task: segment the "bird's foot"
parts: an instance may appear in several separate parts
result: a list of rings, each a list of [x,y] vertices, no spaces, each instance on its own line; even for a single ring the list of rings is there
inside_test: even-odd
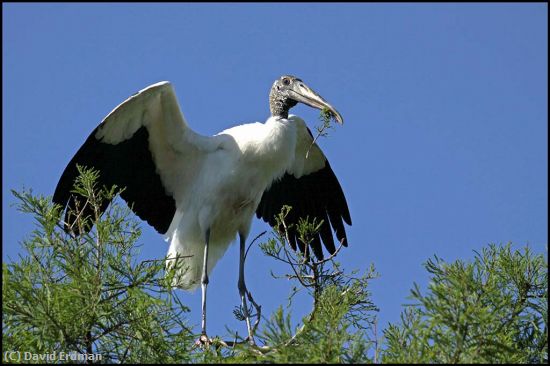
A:
[[[245,340],[246,341],[252,346],[256,346],[254,345],[256,344],[254,339],[253,334],[249,334],[248,338],[247,336]]]
[[[207,335],[203,333],[195,342],[195,346],[197,347],[204,348],[208,348],[213,342],[214,341],[207,336]]]

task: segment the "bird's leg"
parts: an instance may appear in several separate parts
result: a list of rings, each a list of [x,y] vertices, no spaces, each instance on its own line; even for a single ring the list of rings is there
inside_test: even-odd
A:
[[[206,333],[206,304],[207,286],[209,281],[208,276],[208,267],[207,269],[208,261],[208,248],[210,237],[210,229],[207,229],[205,237],[205,243],[203,263],[203,270],[201,279],[202,299],[202,321],[201,323],[202,327],[202,331],[200,339],[199,338],[200,343],[204,344],[209,343],[209,339]]]
[[[239,233],[240,241],[240,248],[239,267],[239,271],[238,288],[241,299],[241,303],[243,312],[246,322],[248,332],[249,336],[249,340],[250,344],[255,344],[253,333],[250,321],[250,316],[246,299],[247,295],[251,296],[246,287],[244,273],[244,267],[246,250],[246,236]]]

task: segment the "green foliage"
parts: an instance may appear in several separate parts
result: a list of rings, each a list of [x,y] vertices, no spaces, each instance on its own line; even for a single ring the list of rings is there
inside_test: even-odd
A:
[[[298,223],[296,229],[307,250],[305,255],[289,248],[286,218],[292,207],[285,207],[276,219],[278,228],[268,240],[260,245],[264,254],[284,264],[287,273],[271,274],[292,284],[286,307],[281,306],[267,318],[261,318],[261,307],[249,298],[253,307],[247,312],[256,319],[253,328],[256,344],[236,335],[230,341],[215,337],[210,346],[197,347],[193,341],[198,337],[187,326],[187,309],[170,286],[173,273],[165,273],[165,259],[137,262],[139,230],[137,223],[129,217],[129,209],[121,207],[116,200],[103,214],[99,215],[102,200],[114,198],[119,192],[114,188],[108,191],[96,187],[97,172],[83,171],[74,191],[87,199],[82,205],[91,209],[89,217],[82,217],[80,206],[73,214],[78,218],[71,230],[78,232],[91,231],[78,236],[66,232],[59,222],[61,208],[53,206],[48,198],[34,196],[31,191],[15,193],[20,211],[33,215],[37,228],[21,243],[25,252],[15,261],[3,264],[3,332],[2,347],[4,352],[19,351],[41,355],[55,353],[99,354],[103,363],[180,363],[184,362],[225,363],[440,363],[492,362],[541,363],[548,361],[547,314],[548,261],[541,255],[535,255],[528,249],[512,251],[511,245],[501,246],[491,245],[478,253],[471,264],[459,260],[448,264],[436,256],[424,265],[432,278],[426,295],[415,285],[411,293],[413,304],[406,306],[399,324],[391,324],[384,332],[384,340],[377,333],[376,307],[372,302],[368,284],[377,276],[373,265],[363,271],[345,271],[335,258],[341,248],[324,260],[313,259],[309,245],[322,223],[306,218]],[[292,318],[293,304],[298,293],[311,299],[311,308],[308,314],[298,321]],[[234,315],[244,322],[244,310],[237,307]],[[49,362],[75,362],[56,358]]]
[[[363,286],[356,283],[352,287],[330,285],[322,290],[316,306],[313,313],[303,319],[301,324],[294,332],[291,327],[290,314],[284,314],[282,307],[275,312],[268,321],[260,337],[265,344],[271,345],[270,349],[258,359],[276,363],[362,363],[370,361],[370,357],[367,353],[375,347],[375,342],[370,340],[368,332],[364,329],[358,329],[353,323],[360,319],[365,324],[371,321],[371,317],[366,314],[358,314],[356,305],[365,299],[351,288]]]
[[[310,149],[317,141],[319,137],[328,137],[328,130],[332,128],[331,121],[335,120],[335,116],[329,108],[325,107],[320,111],[319,120],[320,124],[315,127],[317,133],[312,142],[306,153],[305,157],[308,158]]]
[[[331,122],[334,118],[334,117],[333,113],[326,107],[321,110],[319,118],[321,124],[320,126],[316,126],[316,129],[320,135],[325,137],[329,134],[325,130],[332,128]]]
[[[98,190],[95,184],[97,173],[86,171],[77,181],[75,191],[88,198],[85,204],[93,208],[93,217],[78,219],[76,225],[81,228],[93,223],[93,230],[78,237],[65,232],[59,223],[60,207],[54,207],[49,199],[35,196],[30,192],[13,192],[19,201],[18,210],[34,215],[37,225],[31,236],[22,243],[25,254],[20,256],[19,261],[3,264],[3,337],[2,346],[4,351],[18,350],[38,354],[65,353],[100,354],[103,362],[182,362],[190,359],[188,350],[192,337],[181,315],[188,311],[164,282],[163,271],[164,261],[135,262],[138,249],[136,242],[140,234],[137,224],[128,218],[129,210],[113,204],[103,215],[98,215],[102,197],[114,198],[115,191]]]
[[[373,265],[360,277],[356,271],[347,274],[332,256],[324,260],[318,260],[291,249],[288,243],[288,231],[291,227],[284,221],[292,208],[285,206],[276,219],[279,230],[274,231],[274,237],[260,245],[265,254],[287,265],[291,273],[280,275],[271,274],[276,278],[291,280],[295,283],[289,296],[288,308],[292,308],[293,297],[300,291],[305,291],[312,300],[312,310],[296,327],[292,327],[291,314],[280,307],[267,319],[258,337],[259,346],[234,349],[230,356],[233,360],[241,362],[296,363],[359,363],[372,362],[372,355],[378,352],[375,330],[375,313],[377,309],[370,299],[371,295],[367,288],[370,280],[376,277]],[[319,233],[320,223],[304,219],[299,222],[296,228],[298,235],[308,248],[314,236]],[[306,253],[312,252],[307,249]]]
[[[548,277],[547,262],[542,255],[534,255],[528,247],[513,251],[509,245],[503,246],[491,245],[478,253],[472,263],[466,263],[460,260],[448,264],[436,256],[424,265],[432,277],[427,295],[423,295],[416,284],[410,295],[415,303],[407,307],[401,317],[401,324],[389,326],[385,333],[387,347],[383,355],[384,362],[415,363],[546,363],[548,359],[548,294]]]

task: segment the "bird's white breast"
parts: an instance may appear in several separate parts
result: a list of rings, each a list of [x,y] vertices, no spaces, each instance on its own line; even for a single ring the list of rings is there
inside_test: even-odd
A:
[[[292,122],[284,119],[276,119],[272,117],[264,124],[257,123],[238,126],[222,132],[232,138],[235,144],[217,152],[219,163],[215,165],[221,168],[216,172],[212,172],[212,176],[217,174],[219,179],[214,179],[212,188],[220,199],[214,214],[220,216],[220,226],[228,227],[227,223],[236,220],[242,222],[234,222],[238,227],[233,227],[228,230],[234,232],[240,230],[247,232],[253,215],[264,191],[272,181],[282,176],[293,162],[296,142],[296,136],[295,127]]]
[[[189,261],[189,271],[180,281],[181,287],[192,288],[199,284],[206,230],[210,230],[209,260],[208,266],[209,272],[239,232],[247,237],[253,216],[264,192],[271,183],[283,175],[293,162],[296,142],[296,130],[291,120],[271,118],[264,124],[256,123],[237,126],[222,132],[218,136],[225,136],[218,150],[207,154],[197,174],[185,196],[178,199],[178,209],[168,234],[172,237],[169,255],[192,255],[193,259]]]

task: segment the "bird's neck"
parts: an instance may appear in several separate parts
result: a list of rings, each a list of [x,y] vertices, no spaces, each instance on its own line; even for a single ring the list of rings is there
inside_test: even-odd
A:
[[[280,95],[279,93],[271,92],[269,97],[270,101],[270,109],[272,117],[278,117],[287,119],[290,108],[294,107],[297,103],[297,102],[289,98]]]

